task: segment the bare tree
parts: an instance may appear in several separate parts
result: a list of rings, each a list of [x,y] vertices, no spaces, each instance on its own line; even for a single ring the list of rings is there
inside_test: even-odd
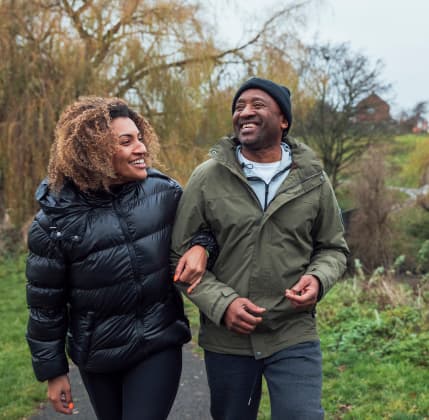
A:
[[[296,109],[299,116],[295,121],[294,134],[300,136],[318,152],[324,164],[325,169],[331,178],[334,188],[338,186],[339,180],[339,174],[361,155],[371,145],[383,138],[388,127],[389,120],[382,122],[366,121],[359,119],[359,102],[375,92],[385,92],[389,87],[381,82],[382,63],[378,60],[373,66],[368,57],[361,53],[354,53],[348,44],[332,45],[328,44],[320,46],[313,46],[309,48],[301,64],[301,87],[308,99],[306,109]]]

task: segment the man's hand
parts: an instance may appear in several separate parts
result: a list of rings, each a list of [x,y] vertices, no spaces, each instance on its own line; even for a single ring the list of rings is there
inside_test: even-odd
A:
[[[285,289],[285,294],[286,298],[290,300],[292,304],[295,308],[299,308],[312,307],[315,303],[316,305],[320,284],[319,286],[319,281],[315,276],[311,275],[303,275],[297,283],[290,289]]]
[[[174,282],[178,281],[184,283],[191,285],[187,290],[187,294],[191,294],[194,289],[201,281],[206,269],[208,256],[204,247],[199,245],[195,245],[186,252],[180,259],[177,265],[174,276]]]
[[[252,333],[258,324],[262,322],[262,317],[260,316],[264,313],[266,309],[256,305],[246,298],[237,298],[231,302],[231,303],[226,310],[224,316],[224,321],[227,328],[232,331],[242,334],[248,334]]]
[[[74,407],[69,379],[67,375],[64,375],[48,380],[48,398],[57,412],[65,414],[73,414],[73,409]]]

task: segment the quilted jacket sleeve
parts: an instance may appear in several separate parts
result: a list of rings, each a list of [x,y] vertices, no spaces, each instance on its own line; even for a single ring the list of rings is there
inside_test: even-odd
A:
[[[209,256],[207,263],[207,269],[211,270],[214,265],[219,254],[219,248],[216,239],[211,231],[207,229],[203,229],[196,233],[192,238],[190,243],[190,247],[196,245],[200,245],[206,248]]]
[[[28,241],[29,251],[26,268],[27,284],[27,302],[29,310],[29,317],[26,337],[31,351],[33,368],[37,379],[42,381],[68,373],[68,364],[65,352],[65,340],[67,329],[67,280],[67,265],[55,239],[56,230],[50,231],[50,226],[43,212],[39,212],[32,224],[29,232]]]

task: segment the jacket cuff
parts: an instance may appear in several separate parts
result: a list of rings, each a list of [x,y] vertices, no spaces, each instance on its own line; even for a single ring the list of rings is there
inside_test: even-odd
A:
[[[212,312],[209,317],[217,326],[221,326],[223,322],[223,319],[225,312],[230,304],[237,298],[240,296],[233,290],[226,290],[221,292],[221,295],[218,299],[211,312]]]
[[[317,302],[319,302],[322,298],[324,294],[324,288],[323,284],[318,277],[315,276],[317,279],[319,283],[319,289],[317,298]]]
[[[210,230],[201,230],[195,234],[192,238],[190,242],[190,247],[197,245],[203,246],[208,253],[207,269],[211,270],[216,261],[219,254],[219,248],[215,238]]]
[[[67,374],[69,371],[68,363],[65,356],[57,359],[42,362],[33,360],[33,367],[37,380],[42,382],[51,379],[55,378],[59,376]]]
[[[306,274],[311,275],[317,279],[319,284],[319,289],[317,298],[317,302],[319,302],[321,300],[325,293],[325,291],[327,288],[323,280],[324,276],[321,272],[315,269],[310,270],[312,271],[306,273]]]

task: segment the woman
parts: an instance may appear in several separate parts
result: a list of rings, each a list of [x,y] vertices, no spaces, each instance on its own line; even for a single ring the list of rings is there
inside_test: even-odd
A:
[[[64,111],[57,125],[48,168],[48,177],[37,190],[36,197],[41,207],[29,231],[29,254],[27,264],[27,297],[30,314],[27,335],[37,380],[48,380],[48,396],[57,412],[72,414],[73,403],[68,376],[68,365],[65,349],[79,370],[97,416],[101,420],[166,419],[177,392],[181,370],[181,346],[191,338],[181,298],[174,286],[169,267],[170,234],[181,189],[176,182],[150,167],[158,146],[158,140],[152,128],[146,120],[128,107],[123,100],[91,97],[81,99]],[[180,264],[186,268],[181,275],[191,282],[203,274],[207,263],[206,248],[216,254],[216,245],[208,232],[200,232],[191,243],[192,247],[184,256]]]

